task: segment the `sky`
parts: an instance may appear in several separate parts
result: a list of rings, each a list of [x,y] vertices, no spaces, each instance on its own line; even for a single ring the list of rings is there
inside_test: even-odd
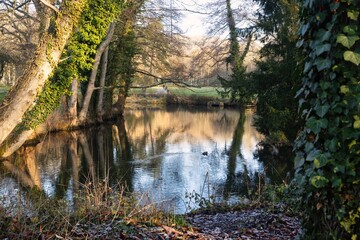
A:
[[[192,13],[186,13],[181,23],[181,26],[183,30],[187,36],[204,36],[206,33],[206,27],[203,21],[204,16],[202,14]]]
[[[204,36],[206,33],[206,15],[204,14],[196,13],[188,11],[183,11],[184,17],[180,24],[181,28],[185,31],[185,35],[190,36]],[[177,1],[181,2],[184,7],[192,11],[204,12],[207,9],[200,9],[202,5],[203,6],[210,2],[212,2],[215,0],[195,0],[197,1],[189,0],[171,0],[173,1]],[[232,8],[235,9],[240,7],[241,3],[249,5],[246,1],[240,0],[234,0],[230,3],[232,4]]]
[[[202,24],[202,19],[200,15],[201,14],[192,13],[190,13],[186,15],[181,23],[182,28],[185,32],[185,35],[190,36],[202,36],[206,34],[206,27],[205,29],[203,22]]]

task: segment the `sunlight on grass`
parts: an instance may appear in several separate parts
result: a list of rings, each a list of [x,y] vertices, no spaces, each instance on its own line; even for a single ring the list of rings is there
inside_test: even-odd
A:
[[[88,180],[83,184],[80,183],[81,187],[77,193],[72,204],[63,199],[46,197],[43,192],[36,189],[30,189],[18,196],[27,200],[11,208],[0,205],[0,239],[48,239],[56,237],[58,239],[68,239],[81,237],[81,239],[94,238],[90,235],[95,231],[98,237],[102,239],[107,234],[102,227],[105,226],[111,227],[114,232],[128,234],[132,231],[136,231],[136,226],[140,225],[147,226],[171,226],[171,228],[187,226],[188,224],[185,219],[180,216],[176,216],[173,212],[165,212],[158,208],[158,204],[150,197],[150,194],[143,194],[139,196],[135,193],[129,194],[124,186],[118,185],[111,187],[107,181],[99,181],[93,182]],[[22,211],[25,207],[29,211]],[[99,229],[105,233],[102,233],[95,229]],[[6,200],[4,195],[2,201]],[[19,200],[15,202],[22,202]]]
[[[168,86],[168,89],[170,93],[175,95],[182,96],[195,96],[212,97],[217,98],[221,96],[217,93],[217,89],[220,90],[223,88],[207,87],[203,87],[199,88],[193,87],[186,88],[174,86]],[[163,89],[160,85],[160,87],[155,87],[146,89],[146,93],[149,94],[155,94],[162,90]],[[131,89],[129,94],[141,94],[143,90],[139,89]]]

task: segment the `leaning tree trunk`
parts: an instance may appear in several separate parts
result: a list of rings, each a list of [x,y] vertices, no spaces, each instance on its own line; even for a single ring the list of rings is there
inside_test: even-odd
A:
[[[102,61],[101,73],[99,85],[100,90],[99,88],[97,107],[96,109],[97,121],[99,122],[103,122],[103,119],[102,119],[104,111],[103,110],[104,89],[106,77],[107,68],[108,60],[108,55],[109,47],[106,47],[106,48],[103,54]]]
[[[0,146],[0,157],[5,158],[9,157],[11,155],[22,146],[27,139],[34,133],[34,130],[32,129],[28,129],[30,130],[25,130],[23,131],[19,134],[15,136],[14,134],[9,138],[7,139],[7,143]]]
[[[114,33],[115,25],[114,23],[111,23],[105,40],[101,43],[98,49],[94,60],[92,72],[88,83],[87,90],[85,94],[82,106],[82,108],[79,114],[78,119],[80,123],[84,123],[86,119],[90,102],[92,95],[93,92],[95,88],[95,82],[98,68],[101,58],[102,55],[105,50],[110,43],[112,37]]]
[[[47,32],[43,34],[42,39],[38,45],[34,58],[31,63],[22,76],[6,97],[0,106],[0,145],[5,140],[19,123],[21,123],[24,113],[31,107],[42,88],[59,61],[60,57],[65,45],[73,30],[74,25],[77,23],[87,0],[68,0],[62,4],[61,11],[57,16],[53,25],[54,26],[60,26],[55,29],[51,29],[49,28]]]

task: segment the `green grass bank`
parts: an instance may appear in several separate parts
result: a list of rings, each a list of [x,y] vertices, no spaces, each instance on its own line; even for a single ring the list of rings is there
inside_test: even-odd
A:
[[[127,108],[157,108],[168,105],[193,105],[213,107],[236,106],[236,103],[231,103],[228,98],[222,98],[218,92],[222,90],[222,88],[210,87],[186,87],[188,88],[174,86],[170,86],[165,88],[161,86],[162,87],[157,87],[149,88],[145,90],[138,88],[133,88],[130,90],[126,105]]]

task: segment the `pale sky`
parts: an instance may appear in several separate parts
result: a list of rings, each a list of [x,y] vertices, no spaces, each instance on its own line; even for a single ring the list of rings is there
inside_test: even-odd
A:
[[[188,14],[183,20],[181,24],[181,26],[187,36],[202,36],[206,34],[206,29],[201,21],[202,21],[200,16],[198,15],[200,14],[191,13],[193,14]]]
[[[192,13],[187,13],[184,17],[182,22],[181,23],[181,28],[186,32],[185,35],[190,36],[202,36],[206,34],[206,28],[202,20],[202,19],[204,16],[200,14]]]
[[[206,34],[206,30],[203,23],[202,19],[206,16],[198,13],[194,13],[197,11],[200,12],[205,11],[200,9],[202,5],[203,6],[211,0],[180,0],[182,6],[190,11],[188,12],[185,11],[183,12],[184,16],[181,22],[180,23],[181,28],[186,32],[185,35],[190,36],[202,36]],[[195,11],[195,12],[190,12],[191,11]]]
[[[186,32],[185,35],[190,36],[202,36],[206,34],[206,15],[204,14],[189,12],[184,12],[184,17],[180,24],[181,28]],[[196,0],[196,2],[193,0],[180,0],[186,8],[192,11],[196,11],[203,12],[207,10],[201,9],[200,8],[210,2],[213,2],[213,0]],[[233,0],[231,4],[233,9],[239,8],[241,4],[245,4],[249,7],[249,3],[246,3],[246,1],[240,0]]]

